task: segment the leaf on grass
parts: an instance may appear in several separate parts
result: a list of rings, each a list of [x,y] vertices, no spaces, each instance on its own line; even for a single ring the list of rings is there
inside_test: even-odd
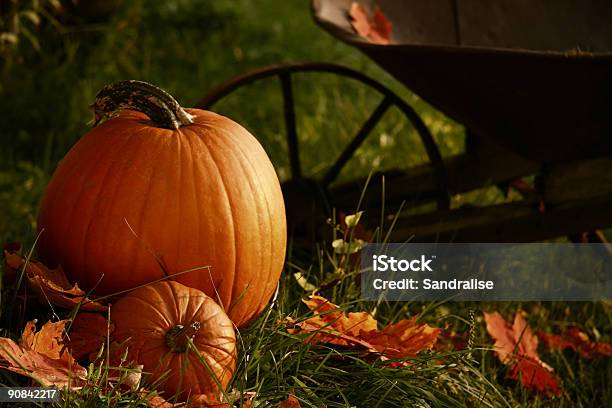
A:
[[[66,349],[62,339],[66,322],[65,320],[55,323],[46,323],[39,332],[35,332],[35,321],[28,322],[19,344],[8,338],[0,338],[0,365],[7,370],[30,377],[45,387],[54,386],[62,388],[69,387],[73,389],[81,387],[85,382],[87,375],[86,369],[78,364]]]
[[[505,364],[510,365],[510,378],[521,381],[524,387],[538,392],[556,395],[561,395],[561,390],[557,380],[552,373],[553,369],[541,360],[537,352],[538,340],[527,323],[520,310],[515,316],[512,326],[497,312],[491,313],[484,313],[487,331],[495,340],[494,346],[500,360]]]
[[[392,25],[390,22],[382,12],[378,6],[374,7],[371,17],[363,6],[357,2],[353,2],[350,7],[349,13],[351,25],[357,34],[375,44],[386,45],[390,44],[391,38]]]
[[[286,400],[280,402],[279,407],[280,408],[301,408],[301,405],[298,399],[293,394],[289,394]]]
[[[416,317],[388,325],[382,330],[378,330],[378,322],[372,315],[366,312],[346,313],[340,310],[338,306],[320,296],[312,296],[303,302],[314,312],[314,316],[301,322],[295,323],[289,319],[289,323],[293,323],[299,328],[288,330],[292,334],[307,333],[312,334],[305,340],[310,343],[326,343],[343,346],[363,348],[368,352],[380,356],[384,360],[392,358],[402,358],[414,356],[424,350],[431,349],[436,342],[440,329],[416,323]]]
[[[20,340],[20,346],[26,350],[34,351],[55,360],[63,360],[70,364],[75,364],[75,360],[64,343],[65,329],[68,320],[63,320],[56,322],[47,321],[41,328],[40,331],[36,332],[36,320],[27,322]]]
[[[321,327],[329,326],[328,328],[349,336],[358,337],[361,331],[371,331],[377,329],[377,321],[367,312],[360,312],[344,313],[339,307],[323,297],[316,295],[311,295],[308,300],[303,300],[309,309],[314,312],[315,316],[307,320],[311,324],[315,324]]]
[[[89,356],[90,361],[95,360],[95,357],[107,340],[107,338],[114,330],[114,326],[111,321],[109,328],[109,323],[106,317],[100,314],[94,313],[79,313],[75,318],[71,326],[68,346],[76,359],[80,359]]]
[[[48,268],[40,262],[31,259],[28,261],[18,253],[13,251],[4,251],[5,261],[8,268],[18,271],[22,268],[26,267],[25,273],[30,287],[37,295],[42,302],[49,303],[59,307],[71,309],[80,304],[80,309],[86,311],[105,311],[107,307],[100,303],[92,301],[86,297],[86,293],[79,288],[77,284],[71,285],[61,267],[54,269]]]
[[[592,342],[587,334],[575,326],[570,326],[567,330],[559,335],[548,333],[542,331],[538,332],[538,336],[549,348],[554,349],[563,350],[569,348],[578,353],[584,358],[589,359],[601,357],[607,357],[612,356],[612,345],[608,342]]]
[[[441,329],[432,327],[426,324],[418,324],[416,315],[414,318],[402,320],[397,323],[388,325],[381,331],[375,330],[362,333],[362,338],[372,344],[377,351],[388,357],[398,359],[406,357],[416,356],[420,351],[432,349],[436,342]]]

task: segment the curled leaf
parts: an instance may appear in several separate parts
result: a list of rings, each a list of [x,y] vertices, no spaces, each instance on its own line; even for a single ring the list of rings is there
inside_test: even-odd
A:
[[[364,211],[360,211],[354,214],[346,215],[344,218],[344,223],[346,224],[347,228],[354,228],[358,225],[362,215],[363,215]]]
[[[293,275],[295,279],[301,288],[302,287],[306,292],[311,292],[316,291],[317,287],[309,282],[302,272],[297,272],[293,274]]]
[[[40,262],[31,259],[28,261],[17,252],[4,250],[6,267],[18,271],[25,267],[25,273],[29,286],[36,294],[40,301],[64,308],[71,309],[78,305],[82,311],[105,311],[107,307],[99,303],[88,299],[85,292],[79,288],[77,284],[71,285],[61,267],[54,269],[48,268]]]

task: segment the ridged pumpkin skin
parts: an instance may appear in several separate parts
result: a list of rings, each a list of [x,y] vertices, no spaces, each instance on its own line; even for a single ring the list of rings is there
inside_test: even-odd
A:
[[[164,397],[169,398],[178,393],[178,399],[183,400],[196,394],[219,395],[220,391],[214,380],[196,352],[192,350],[178,353],[172,351],[166,343],[166,334],[177,325],[188,326],[197,322],[201,325],[192,340],[193,344],[225,390],[236,368],[236,341],[234,329],[231,321],[216,302],[201,291],[173,282],[164,281],[142,287],[119,299],[111,308],[111,319],[116,327],[112,336],[115,341],[128,349],[127,361],[143,365],[143,371],[150,373],[149,383],[159,383],[158,387],[165,391]]]
[[[153,126],[143,113],[126,111],[94,128],[75,145],[60,163],[51,180],[40,208],[38,227],[41,233],[38,249],[40,257],[49,264],[61,264],[70,278],[86,289],[95,288],[95,294],[109,294],[132,288],[165,276],[160,265],[170,274],[207,266],[211,268],[197,270],[177,276],[174,280],[201,290],[215,299],[219,298],[231,319],[241,327],[263,310],[275,290],[283,265],[286,246],[286,225],[283,199],[277,175],[263,148],[251,134],[232,120],[208,111],[187,109],[195,123],[172,130]]]

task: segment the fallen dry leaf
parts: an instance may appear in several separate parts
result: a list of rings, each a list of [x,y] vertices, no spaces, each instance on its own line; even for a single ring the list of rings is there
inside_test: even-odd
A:
[[[301,405],[298,399],[293,394],[289,394],[286,400],[280,402],[279,407],[280,408],[301,408]]]
[[[73,357],[69,352],[64,342],[64,338],[66,333],[65,327],[69,320],[63,320],[56,322],[47,321],[41,328],[40,331],[36,332],[36,320],[27,322],[20,340],[21,347],[25,349],[37,352],[54,360],[62,360],[71,365],[76,363]]]
[[[56,306],[71,309],[80,304],[80,309],[86,311],[105,311],[107,307],[99,303],[88,299],[85,292],[79,288],[77,284],[71,285],[61,267],[57,269],[52,269],[48,268],[40,262],[31,259],[28,261],[17,252],[4,250],[5,263],[8,268],[18,271],[25,266],[26,270],[25,273],[30,288],[34,291],[40,300],[45,303],[50,303]]]
[[[35,321],[27,323],[19,344],[8,338],[0,338],[0,365],[6,369],[30,377],[44,386],[49,386],[78,388],[84,384],[87,376],[87,370],[78,364],[66,349],[63,339],[66,320],[55,323],[47,322],[38,333],[35,329]]]
[[[95,360],[97,354],[100,350],[103,344],[105,344],[109,335],[113,332],[114,326],[111,321],[110,326],[106,317],[100,314],[94,313],[79,313],[75,318],[70,329],[70,333],[69,337],[68,346],[72,354],[76,359],[80,359],[89,356],[90,361]]]
[[[494,346],[500,360],[505,364],[510,365],[510,378],[520,381],[526,388],[549,394],[560,395],[561,391],[557,380],[552,373],[553,369],[541,360],[537,352],[538,340],[524,318],[521,312],[517,312],[511,327],[497,311],[493,313],[484,313],[487,331],[495,340]]]
[[[372,15],[370,17],[365,9],[359,2],[353,2],[350,7],[349,14],[351,20],[351,24],[356,33],[360,36],[367,39],[373,43],[383,45],[388,45],[391,41],[392,24],[390,22],[382,12],[378,6],[374,7]]]
[[[287,322],[299,327],[288,331],[293,334],[310,333],[305,342],[316,343],[321,342],[343,346],[363,348],[370,353],[380,356],[384,360],[414,356],[424,350],[431,349],[435,345],[440,329],[431,327],[425,324],[417,324],[416,317],[409,319],[403,320],[379,330],[377,321],[373,316],[366,312],[346,313],[340,310],[337,305],[320,296],[313,295],[303,302],[314,312],[314,316],[304,321],[296,323],[290,320]]]
[[[538,336],[549,348],[561,350],[569,348],[578,353],[584,358],[589,359],[600,357],[607,357],[612,356],[612,345],[608,342],[592,342],[587,334],[575,326],[570,326],[568,329],[559,335],[548,333],[542,331],[538,332]]]
[[[375,330],[361,333],[361,337],[372,345],[377,351],[390,358],[399,359],[405,357],[416,356],[420,351],[432,349],[441,330],[425,324],[418,324],[416,316],[414,318],[402,320],[397,323],[388,325],[381,331]]]

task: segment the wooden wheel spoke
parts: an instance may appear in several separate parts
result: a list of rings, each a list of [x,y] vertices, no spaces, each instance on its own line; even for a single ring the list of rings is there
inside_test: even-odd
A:
[[[335,180],[343,168],[373,129],[392,104],[392,100],[388,95],[384,98],[361,127],[358,132],[350,143],[341,154],[333,165],[329,169],[322,179],[322,184],[326,187]]]

